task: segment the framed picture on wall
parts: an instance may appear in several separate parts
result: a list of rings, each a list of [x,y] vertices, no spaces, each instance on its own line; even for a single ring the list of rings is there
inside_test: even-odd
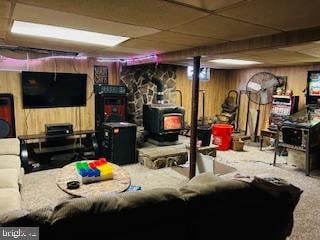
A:
[[[285,94],[287,89],[286,90],[287,86],[287,76],[277,76],[278,82],[279,80],[279,85],[275,86],[273,90],[273,95],[283,95]]]
[[[97,84],[101,83],[108,84],[108,68],[107,66],[103,66],[95,65],[94,68],[94,83]]]

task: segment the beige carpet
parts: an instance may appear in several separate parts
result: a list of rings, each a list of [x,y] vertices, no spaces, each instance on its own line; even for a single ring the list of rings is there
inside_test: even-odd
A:
[[[23,209],[37,209],[48,205],[53,206],[64,200],[72,197],[59,189],[55,182],[56,175],[60,169],[49,170],[41,171],[25,175],[22,191],[22,205]],[[129,172],[131,179],[131,184],[140,186],[144,189],[151,189],[163,187],[171,187],[175,188],[180,186],[188,181],[189,172],[189,168],[175,167],[177,168],[164,168],[156,170],[149,169],[139,164],[133,164],[131,165],[122,166]],[[222,175],[236,171],[237,170],[222,163],[215,163],[215,174]]]
[[[289,239],[292,240],[311,240],[320,239],[320,176],[319,172],[313,172],[311,177],[307,177],[304,172],[293,167],[285,165],[286,157],[278,157],[278,165],[275,167],[271,165],[273,158],[273,152],[269,150],[259,151],[257,147],[253,147],[245,146],[244,152],[226,151],[224,152],[218,151],[216,161],[238,170],[232,171],[220,177],[227,179],[233,177],[235,173],[247,174],[252,175],[264,173],[283,178],[299,187],[304,191],[298,204],[294,214],[295,219],[293,232]],[[48,205],[55,205],[57,202],[70,197],[55,186],[55,176],[59,169],[54,169],[25,175],[22,193],[23,200],[22,204],[24,209],[33,209]],[[189,180],[184,176],[173,169],[167,168],[156,170],[148,169],[138,164],[126,166],[132,178],[132,184],[137,185],[141,185],[145,189],[149,189],[159,187],[177,187]],[[234,217],[230,217],[230,221],[234,221]]]
[[[37,209],[48,205],[53,206],[64,200],[72,197],[59,189],[56,184],[55,180],[57,173],[60,169],[51,169],[53,170],[48,170],[36,172],[30,174],[26,174],[24,178],[24,182],[22,190],[22,209]],[[125,165],[124,167],[129,173],[131,177],[131,184],[142,186],[143,189],[150,189],[164,187],[178,187],[189,180],[188,178],[170,168],[165,168],[157,170],[149,169],[139,164]]]

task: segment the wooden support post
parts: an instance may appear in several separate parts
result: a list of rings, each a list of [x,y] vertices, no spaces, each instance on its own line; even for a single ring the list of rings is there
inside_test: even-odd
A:
[[[189,173],[189,179],[193,178],[195,176],[196,168],[196,155],[197,148],[196,150],[197,140],[197,131],[198,113],[199,91],[199,84],[200,62],[200,56],[196,56],[198,57],[194,57],[193,69],[193,73],[192,94],[192,99],[191,120],[191,129],[190,150],[190,157],[189,162],[190,166]]]

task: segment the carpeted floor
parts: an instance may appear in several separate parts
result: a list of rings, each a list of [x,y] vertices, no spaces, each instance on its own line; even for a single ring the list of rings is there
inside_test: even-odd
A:
[[[25,175],[22,191],[22,205],[23,209],[37,209],[48,205],[53,206],[59,202],[72,197],[62,191],[57,187],[55,179],[60,168],[55,169],[40,171]],[[171,187],[176,188],[188,181],[188,174],[189,169],[180,167],[174,168],[164,168],[156,170],[149,169],[139,164],[134,164],[123,166],[129,173],[131,178],[131,184],[140,186],[144,189],[151,189],[163,187]],[[221,175],[236,171],[236,169],[221,163],[216,163],[216,174]]]
[[[72,197],[57,187],[55,179],[60,168],[55,169],[40,171],[25,175],[22,191],[22,209],[37,209],[48,205],[53,206],[59,202]],[[130,165],[122,166],[129,172],[131,179],[131,184],[142,186],[143,189],[150,189],[162,187],[172,187],[174,188],[188,181],[186,177],[170,168],[165,168],[157,170],[149,169],[139,164]]]
[[[226,179],[231,178],[237,173],[253,175],[264,173],[283,178],[295,185],[299,187],[304,191],[296,209],[294,215],[295,219],[293,232],[289,239],[292,240],[309,240],[320,239],[320,172],[313,172],[311,177],[306,177],[304,172],[293,167],[285,165],[286,157],[278,157],[278,163],[276,167],[270,165],[273,159],[273,152],[269,150],[259,151],[258,147],[246,146],[243,152],[227,151],[218,151],[216,159],[218,163],[218,168],[216,165],[217,174]],[[43,206],[54,205],[61,201],[71,197],[58,189],[55,183],[55,178],[56,174],[59,169],[53,169],[25,175],[24,180],[24,185],[22,191],[22,204],[24,209],[35,209]],[[175,170],[170,168],[165,168],[157,170],[152,170],[137,164],[125,166],[126,170],[130,173],[133,185],[140,185],[145,189],[149,189],[161,187],[178,187],[188,181],[187,177]]]

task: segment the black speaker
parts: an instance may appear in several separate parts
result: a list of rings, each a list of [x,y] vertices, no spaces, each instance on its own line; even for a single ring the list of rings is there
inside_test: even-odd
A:
[[[96,94],[95,97],[95,122],[96,130],[102,127],[103,123],[108,122],[117,122],[126,121],[126,96],[121,95],[117,96],[116,95],[112,96],[108,96],[103,94]]]
[[[97,140],[99,147],[101,156],[102,152],[102,144],[104,132],[104,128],[103,124],[107,122],[122,122],[126,121],[126,95],[114,93],[113,94],[105,93],[100,94],[96,93],[95,96],[95,127]]]
[[[13,95],[11,94],[0,94],[0,138],[5,138],[16,137],[15,125],[14,108],[14,104]]]
[[[104,123],[104,139],[102,143],[103,150],[103,154],[109,161],[118,165],[131,164],[137,162],[136,151],[136,130],[137,128],[135,124],[124,122],[114,123]]]

